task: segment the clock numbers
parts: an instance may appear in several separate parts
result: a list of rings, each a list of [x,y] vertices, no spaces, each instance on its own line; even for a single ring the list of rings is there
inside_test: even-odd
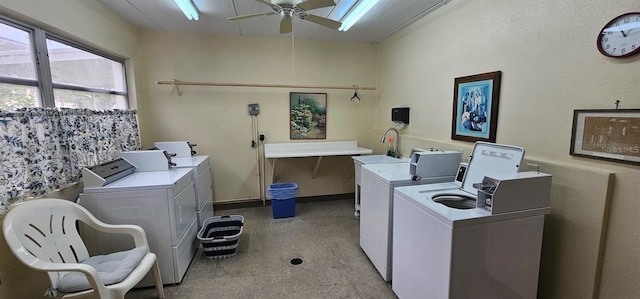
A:
[[[628,57],[640,53],[640,12],[633,12],[624,14],[612,19],[609,23],[606,24],[597,38],[597,46],[599,51],[604,55],[610,57]]]

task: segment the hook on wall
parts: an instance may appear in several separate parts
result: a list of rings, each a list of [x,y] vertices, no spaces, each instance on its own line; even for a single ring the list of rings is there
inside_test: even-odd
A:
[[[359,85],[353,85],[354,89],[355,88],[353,96],[350,99],[350,101],[354,101],[352,100],[357,99],[359,103],[361,99],[360,98],[358,94]]]
[[[182,91],[180,89],[180,81],[176,79],[173,79],[172,81],[174,86],[175,86],[176,89],[179,96],[182,96]]]
[[[618,109],[619,103],[620,105],[620,100],[616,100],[615,103],[615,109]]]

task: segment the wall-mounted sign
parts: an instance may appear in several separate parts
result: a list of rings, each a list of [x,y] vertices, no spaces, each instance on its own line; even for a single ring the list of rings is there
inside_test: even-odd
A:
[[[576,156],[583,156],[593,158],[619,161],[629,163],[640,164],[640,109],[607,109],[605,110],[574,110],[572,136],[570,154]]]

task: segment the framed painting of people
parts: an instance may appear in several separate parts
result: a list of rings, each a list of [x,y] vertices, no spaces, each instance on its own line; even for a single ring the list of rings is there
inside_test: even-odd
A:
[[[451,139],[472,142],[480,141],[495,142],[498,113],[501,71],[487,73],[457,78],[454,81],[454,94],[452,124]]]

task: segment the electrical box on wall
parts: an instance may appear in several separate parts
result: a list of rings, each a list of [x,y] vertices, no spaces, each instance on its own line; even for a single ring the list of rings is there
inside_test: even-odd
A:
[[[410,108],[408,107],[400,107],[398,108],[392,108],[391,119],[393,122],[398,123],[409,124],[409,116]]]
[[[259,113],[259,105],[257,104],[249,104],[248,106],[248,110],[250,115],[258,115]]]

